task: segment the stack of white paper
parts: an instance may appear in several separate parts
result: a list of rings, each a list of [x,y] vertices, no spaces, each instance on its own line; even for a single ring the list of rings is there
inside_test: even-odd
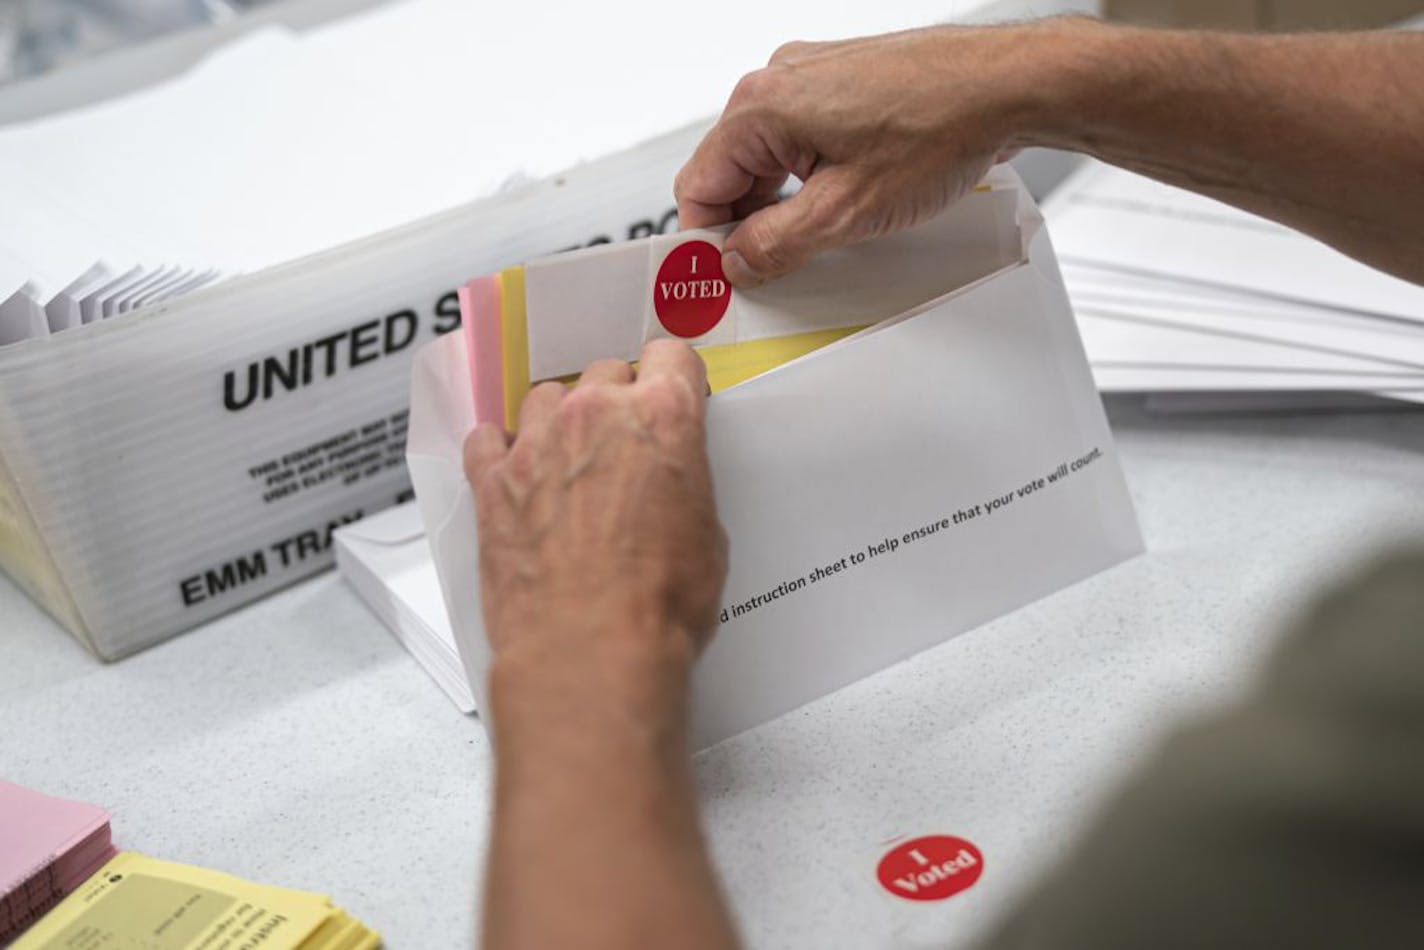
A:
[[[342,574],[382,622],[464,713],[476,708],[450,624],[417,505],[411,501],[342,528],[334,534],[337,565]]]
[[[1107,165],[1092,163],[1069,179],[1044,206],[1097,383],[1101,391],[1154,393],[1151,404],[1162,408],[1201,409],[1386,405],[1379,399],[1424,403],[1424,289],[1361,264],[1307,236],[1220,203]]]

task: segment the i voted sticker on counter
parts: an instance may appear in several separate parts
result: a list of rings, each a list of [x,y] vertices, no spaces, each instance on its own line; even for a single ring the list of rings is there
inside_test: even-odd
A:
[[[983,874],[984,858],[978,847],[966,839],[948,835],[929,835],[899,842],[881,857],[876,868],[876,876],[882,888],[894,896],[912,901],[931,902],[948,899],[972,887]]]

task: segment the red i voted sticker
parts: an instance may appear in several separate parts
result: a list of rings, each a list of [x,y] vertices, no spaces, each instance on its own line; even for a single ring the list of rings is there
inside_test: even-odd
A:
[[[983,858],[978,848],[966,839],[943,835],[931,835],[902,842],[884,855],[878,864],[877,875],[882,886],[895,896],[914,901],[939,901],[962,892],[977,882],[983,871]]]
[[[655,311],[661,324],[669,333],[682,338],[700,337],[716,327],[726,312],[730,301],[731,289],[724,276],[721,266],[721,252],[710,242],[695,240],[679,244],[664,259],[658,271],[653,289]]]

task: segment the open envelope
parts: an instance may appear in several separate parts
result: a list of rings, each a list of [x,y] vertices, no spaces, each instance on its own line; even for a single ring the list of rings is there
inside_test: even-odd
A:
[[[737,324],[691,340],[705,352],[756,342],[762,329],[774,322],[773,336],[836,326],[869,326],[713,394],[708,405],[708,437],[717,501],[732,547],[720,628],[695,673],[693,716],[697,748],[727,738],[1140,552],[1142,542],[1111,438],[1040,215],[1018,179],[1002,168],[989,179],[990,203],[964,202],[915,231],[838,252],[841,268],[882,260],[860,273],[896,272],[896,288],[858,286],[849,304],[805,277],[731,296]],[[483,708],[489,653],[481,617],[473,496],[461,470],[461,446],[476,417],[465,336],[450,334],[425,346],[415,359],[407,458],[454,631],[477,703]],[[678,235],[552,258],[525,267],[529,378],[556,376],[596,356],[634,356],[641,340],[661,333],[650,316],[657,274]],[[551,333],[561,311],[582,330],[607,325],[609,333]],[[563,303],[533,311],[540,292]]]

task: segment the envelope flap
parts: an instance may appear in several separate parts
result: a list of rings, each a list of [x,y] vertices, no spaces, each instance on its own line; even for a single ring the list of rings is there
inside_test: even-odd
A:
[[[382,546],[398,546],[423,537],[424,528],[417,505],[408,503],[390,508],[369,517],[358,520],[342,527],[336,532],[348,542],[366,543]]]
[[[406,454],[407,466],[414,482],[424,524],[433,541],[435,533],[449,520],[455,491],[464,481],[462,458],[464,437],[475,425],[464,337],[458,333],[450,333],[420,348],[413,360],[411,383],[411,404]]]

